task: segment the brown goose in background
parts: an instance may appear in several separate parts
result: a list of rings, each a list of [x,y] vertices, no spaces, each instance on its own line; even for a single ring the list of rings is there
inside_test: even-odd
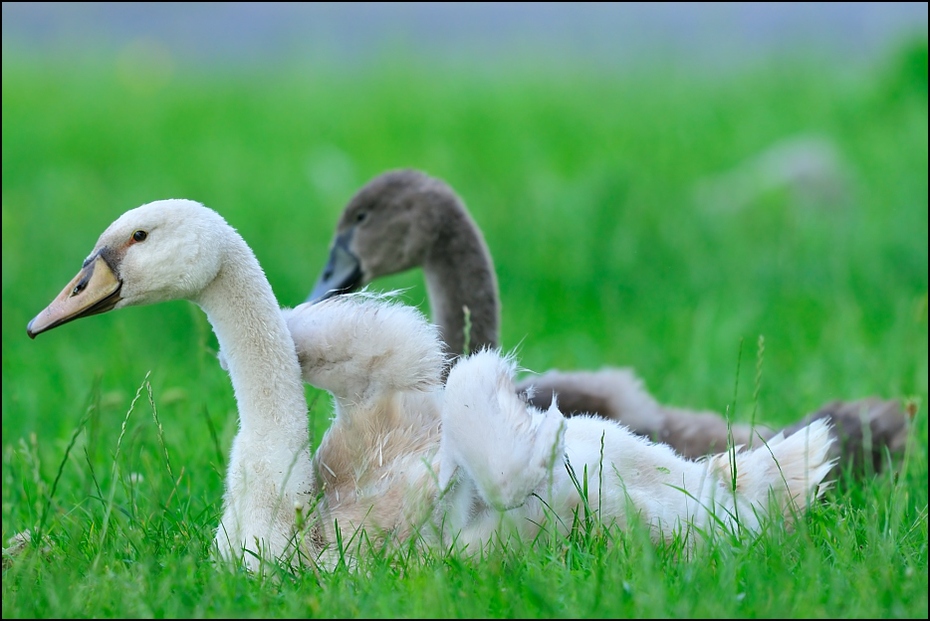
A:
[[[449,354],[454,358],[465,351],[465,317],[462,309],[467,306],[470,316],[469,351],[476,351],[484,347],[497,347],[499,342],[500,308],[498,285],[491,257],[482,233],[457,195],[443,182],[414,170],[399,170],[382,174],[368,183],[351,199],[339,219],[327,264],[306,301],[319,301],[340,293],[356,290],[377,278],[423,266],[433,319]]]
[[[469,352],[499,345],[500,305],[498,285],[491,256],[482,234],[460,197],[444,182],[417,170],[406,169],[384,172],[362,187],[347,204],[338,221],[329,258],[307,301],[318,301],[337,294],[356,290],[378,278],[422,266],[433,316],[451,359],[465,351],[465,307],[470,313]],[[730,433],[735,444],[749,444],[753,438],[766,440],[774,436],[777,430],[740,424],[727,425],[725,418],[716,412],[691,410],[659,404],[646,390],[641,379],[629,368],[606,367],[595,371],[551,371],[521,380],[516,387],[537,407],[546,411],[555,392],[561,411],[568,416],[588,412],[623,423],[634,432],[671,445],[680,454],[694,458],[725,450]],[[862,474],[884,467],[887,453],[901,453],[907,437],[907,419],[899,401],[870,397],[856,401],[831,401],[785,430],[787,434],[819,418],[829,418],[840,441],[833,444],[841,468],[850,463],[853,471]]]

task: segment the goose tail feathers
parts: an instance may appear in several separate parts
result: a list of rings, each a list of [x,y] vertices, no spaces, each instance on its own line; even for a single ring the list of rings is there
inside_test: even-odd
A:
[[[717,471],[726,484],[732,485],[741,504],[748,503],[754,512],[770,510],[780,514],[789,519],[806,510],[813,501],[821,496],[832,483],[826,480],[837,459],[831,456],[831,447],[834,441],[831,431],[831,426],[825,419],[819,419],[787,436],[780,433],[751,450],[736,449],[712,457]]]

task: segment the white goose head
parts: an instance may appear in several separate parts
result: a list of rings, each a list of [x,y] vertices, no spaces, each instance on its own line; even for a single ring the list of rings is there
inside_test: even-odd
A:
[[[93,250],[84,262],[81,270],[52,303],[28,323],[27,331],[30,338],[75,319],[129,306],[151,304],[174,299],[195,299],[216,277],[223,262],[225,246],[222,242],[222,234],[229,227],[218,214],[193,200],[173,199],[149,203],[126,212],[109,226],[100,236]]]

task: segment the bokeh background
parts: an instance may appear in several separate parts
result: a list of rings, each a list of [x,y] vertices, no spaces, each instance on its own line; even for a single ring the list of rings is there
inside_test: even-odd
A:
[[[787,420],[831,397],[915,393],[926,385],[905,369],[883,368],[881,349],[910,339],[888,332],[907,316],[926,314],[926,3],[426,3],[3,3],[3,378],[25,372],[72,381],[47,387],[63,404],[83,393],[87,372],[109,374],[91,345],[102,337],[120,352],[147,321],[162,327],[140,368],[187,376],[187,364],[159,360],[188,352],[190,331],[198,329],[208,354],[212,334],[187,304],[82,321],[32,343],[24,342],[23,326],[69,278],[104,226],[128,207],[168,196],[193,197],[221,211],[253,244],[283,305],[300,303],[323,263],[339,209],[364,182],[384,170],[412,165],[447,180],[467,202],[488,239],[502,284],[504,348],[518,348],[529,370],[631,365],[665,400],[723,410],[743,370],[743,396],[748,398],[761,335],[768,339],[768,378],[793,378],[792,392],[776,391],[767,416]],[[48,392],[4,381],[4,412],[12,402],[27,405],[16,417],[4,416],[4,430],[26,433]],[[419,273],[384,280],[382,287],[408,287],[407,301],[427,307]],[[75,421],[66,417],[45,422],[67,428]]]
[[[596,67],[612,72],[655,67],[657,60],[709,72],[743,69],[774,57],[794,56],[846,65],[876,62],[903,37],[927,33],[927,3],[877,2],[845,3],[662,3],[274,3],[27,3],[3,2],[3,45],[6,52],[72,59],[96,54],[101,63],[132,52],[133,46],[148,45],[161,48],[168,65],[209,64],[223,69],[301,63],[311,66],[332,63],[345,70],[376,66],[384,55],[405,52],[439,69],[453,65],[489,70],[518,57],[537,64],[564,63],[577,67]]]

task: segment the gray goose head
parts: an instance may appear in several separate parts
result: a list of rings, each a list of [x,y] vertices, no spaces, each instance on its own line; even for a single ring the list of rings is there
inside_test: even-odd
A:
[[[487,347],[497,347],[499,340],[500,306],[497,281],[491,257],[483,237],[461,200],[446,183],[416,170],[404,169],[386,172],[374,178],[355,194],[342,212],[337,225],[328,260],[307,301],[319,301],[338,294],[357,290],[378,278],[422,266],[426,280],[434,322],[438,325],[447,350],[453,356]]]

